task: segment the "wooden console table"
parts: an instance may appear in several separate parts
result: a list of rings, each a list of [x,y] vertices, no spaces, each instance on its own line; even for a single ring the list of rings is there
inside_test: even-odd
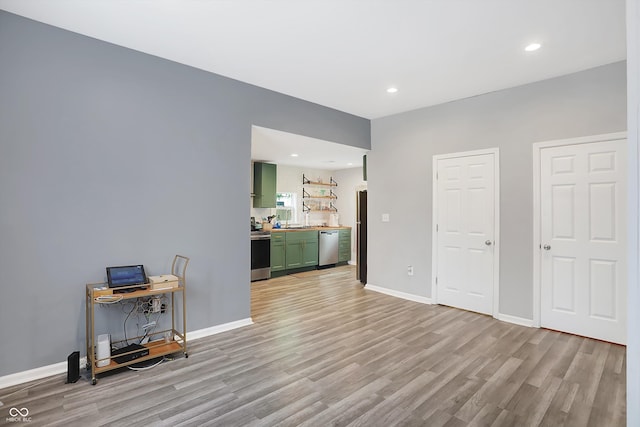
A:
[[[179,352],[183,352],[184,356],[188,358],[186,332],[186,282],[185,278],[186,268],[189,262],[189,258],[177,254],[172,263],[171,274],[178,277],[178,287],[152,290],[150,285],[146,290],[135,290],[131,292],[106,295],[97,288],[104,288],[108,285],[103,282],[86,284],[86,337],[87,371],[91,371],[91,382],[94,386],[97,382],[96,375],[109,371],[152,359]],[[154,339],[142,345],[149,350],[149,354],[126,362],[118,363],[113,358],[135,353],[134,351],[104,358],[98,360],[95,331],[95,305],[113,304],[140,299],[144,299],[164,294],[170,294],[171,328],[151,333],[151,337],[160,336],[160,339]],[[181,299],[182,311],[181,325],[177,325],[176,312],[176,299]],[[97,362],[104,362],[109,361],[106,366],[99,367]],[[127,344],[124,340],[114,342],[111,344]],[[141,340],[143,336],[129,338],[129,340]],[[139,288],[140,285],[120,288]],[[165,336],[171,337],[167,343]]]

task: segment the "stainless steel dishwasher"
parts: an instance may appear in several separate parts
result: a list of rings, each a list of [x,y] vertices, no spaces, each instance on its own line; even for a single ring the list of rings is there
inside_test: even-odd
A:
[[[336,230],[319,231],[319,267],[338,263],[339,245],[339,230]]]

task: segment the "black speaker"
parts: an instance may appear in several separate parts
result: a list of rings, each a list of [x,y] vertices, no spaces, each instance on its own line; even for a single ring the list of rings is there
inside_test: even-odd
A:
[[[75,351],[69,355],[67,359],[67,379],[66,383],[73,383],[77,382],[80,376],[80,355],[79,351]]]

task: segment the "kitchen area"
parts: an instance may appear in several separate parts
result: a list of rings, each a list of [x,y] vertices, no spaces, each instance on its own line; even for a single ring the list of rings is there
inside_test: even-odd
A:
[[[251,281],[257,281],[294,273],[351,264],[363,265],[363,261],[358,263],[358,229],[365,225],[357,222],[357,195],[366,189],[362,152],[348,152],[350,158],[341,160],[325,160],[316,143],[313,153],[307,153],[310,146],[307,140],[306,151],[299,146],[279,147],[279,158],[274,152],[274,136],[280,141],[288,139],[290,134],[258,128],[258,132],[269,136],[269,154],[252,150],[251,177]],[[340,158],[340,153],[336,154],[335,147],[327,146],[332,149],[331,159]]]

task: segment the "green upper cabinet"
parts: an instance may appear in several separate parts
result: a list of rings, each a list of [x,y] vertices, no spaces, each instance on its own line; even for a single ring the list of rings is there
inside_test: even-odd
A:
[[[254,162],[254,191],[253,208],[276,208],[276,181],[277,165],[268,163]]]

